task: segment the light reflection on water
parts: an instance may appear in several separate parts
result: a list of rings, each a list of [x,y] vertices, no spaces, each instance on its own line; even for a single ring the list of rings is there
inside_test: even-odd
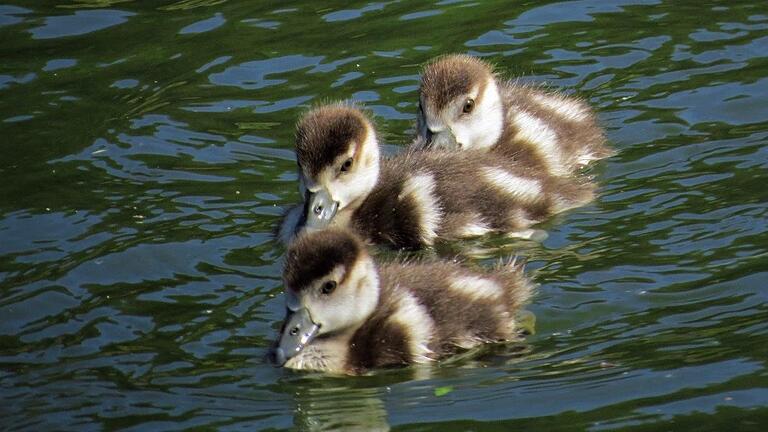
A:
[[[457,430],[499,428],[758,430],[766,417],[767,300],[766,169],[768,162],[768,72],[764,47],[768,41],[768,9],[760,2],[580,1],[531,5],[448,1],[421,7],[396,1],[347,6],[321,6],[308,2],[277,9],[268,3],[183,0],[158,6],[128,1],[87,1],[56,5],[0,5],[0,131],[4,137],[0,162],[0,393],[3,404],[2,429],[287,429],[334,430],[346,427]],[[471,247],[484,251],[483,265],[514,253],[527,257],[532,275],[541,286],[530,309],[538,316],[536,334],[517,346],[487,347],[429,368],[384,371],[353,378],[293,373],[272,368],[262,360],[282,313],[280,272],[282,249],[270,240],[270,232],[282,208],[298,199],[292,144],[294,120],[310,105],[349,97],[374,111],[390,154],[412,135],[420,64],[439,54],[464,50],[494,61],[503,75],[548,84],[590,99],[619,154],[591,169],[602,186],[599,200],[544,224],[550,236],[543,244],[488,238],[447,247],[452,253]]]

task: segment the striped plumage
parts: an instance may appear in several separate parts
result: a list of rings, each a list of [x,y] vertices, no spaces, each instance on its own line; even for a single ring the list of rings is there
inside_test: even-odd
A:
[[[329,225],[353,228],[369,241],[399,248],[415,249],[434,244],[437,240],[470,237],[496,231],[523,237],[530,236],[534,231],[530,227],[551,215],[587,202],[592,199],[594,186],[586,180],[563,179],[523,165],[510,158],[502,158],[481,150],[460,152],[437,151],[426,152],[409,150],[390,158],[381,159],[375,130],[370,120],[357,108],[341,104],[319,107],[305,115],[298,124],[296,147],[301,187],[307,197],[305,203],[290,210],[283,220],[278,236],[286,243],[301,230],[306,219],[313,217],[312,195],[322,194],[331,197],[324,202],[338,207]]]
[[[488,63],[472,56],[458,54],[441,57],[426,66],[421,79],[419,109],[417,119],[417,138],[413,146],[417,148],[439,148],[452,150],[482,149],[505,155],[527,166],[557,176],[572,176],[590,162],[610,156],[613,152],[607,146],[603,132],[592,109],[582,100],[538,87],[499,79]]]
[[[370,369],[429,362],[450,354],[482,343],[515,340],[520,337],[514,314],[532,295],[532,285],[524,275],[521,266],[513,263],[501,264],[492,271],[471,270],[453,262],[407,262],[380,264],[373,261],[362,241],[349,230],[329,228],[300,235],[287,250],[284,275],[286,302],[288,313],[273,351],[275,362],[290,368],[352,374],[364,373]],[[302,339],[302,331],[312,335]]]

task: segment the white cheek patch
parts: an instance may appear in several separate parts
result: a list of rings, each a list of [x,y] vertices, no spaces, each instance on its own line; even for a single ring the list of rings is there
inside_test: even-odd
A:
[[[363,166],[358,167],[356,171],[341,175],[337,178],[327,181],[328,189],[334,200],[339,202],[339,210],[341,210],[358,200],[365,198],[375,186],[378,180],[379,168],[379,162],[377,158],[368,157],[365,162],[361,161]]]
[[[409,292],[403,292],[397,300],[396,311],[390,317],[391,320],[401,325],[406,332],[411,356],[414,362],[421,363],[432,361],[431,355],[434,352],[428,347],[435,333],[434,322],[428,313],[426,308]]]
[[[451,131],[457,144],[460,144],[460,148],[461,150],[482,148],[481,143],[471,139],[474,134],[474,130],[481,128],[482,126],[474,124],[479,122],[477,122],[456,122],[451,127]]]
[[[466,295],[475,300],[484,300],[482,299],[495,300],[501,298],[503,294],[503,288],[495,282],[489,279],[475,276],[466,276],[451,277],[449,285],[452,290]]]
[[[312,287],[314,294],[305,306],[309,309],[314,320],[321,325],[320,334],[325,334],[335,332],[355,330],[367,320],[378,304],[379,298],[379,280],[373,261],[369,258],[359,260],[347,273],[343,283],[340,282],[344,273],[344,266],[338,266],[326,277],[318,279],[317,285]],[[319,293],[321,284],[329,279],[340,281],[334,293],[327,297]]]
[[[468,116],[460,117],[450,125],[457,142],[462,144],[462,149],[488,149],[495,145],[501,136],[503,131],[504,109],[496,82],[491,78],[486,83],[481,97],[478,96],[478,88],[474,89],[468,96],[477,100],[473,113]],[[451,118],[452,114],[461,110],[465,99],[461,97],[442,115],[446,118]]]
[[[442,219],[442,212],[436,196],[434,192],[435,188],[435,184],[434,177],[430,174],[419,174],[408,178],[405,182],[402,190],[397,199],[401,200],[408,195],[414,200],[419,211],[420,224],[422,241],[430,246],[437,236],[436,231]]]
[[[357,318],[354,314],[355,309],[348,307],[354,304],[354,298],[339,298],[340,296],[327,303],[313,302],[309,308],[314,321],[321,325],[319,332],[321,334],[330,333],[345,327]]]
[[[365,180],[360,180],[356,174],[354,174],[346,178],[337,180],[330,183],[329,189],[334,200],[339,203],[339,210],[346,208],[349,204],[357,199],[364,191],[362,187],[361,187]]]
[[[503,126],[504,110],[499,90],[494,78],[490,78],[486,83],[482,97],[476,109],[478,111],[475,115],[476,119],[473,126],[475,133],[473,139],[476,142],[472,143],[478,148],[490,148],[498,141],[502,134],[504,125]]]
[[[339,283],[335,292],[328,296],[321,293],[321,285],[330,280],[340,281],[345,272],[345,266],[339,264],[327,275],[316,280],[311,288],[310,292],[303,296],[304,301],[303,306],[309,309],[311,316],[316,323],[320,325],[319,333],[322,334],[336,331],[345,326],[355,318],[352,314],[355,309],[348,307],[350,303],[355,303],[355,297],[346,292],[348,287]]]
[[[539,181],[532,179],[528,179],[511,174],[504,170],[493,167],[486,167],[483,172],[484,177],[495,186],[507,193],[522,200],[529,202],[533,202],[538,201],[543,198],[542,187]]]
[[[503,122],[501,113],[497,116],[493,114],[478,113],[476,119],[469,125],[464,128],[468,129],[464,134],[464,131],[457,133],[456,139],[463,144],[465,149],[489,149],[496,143],[501,135],[503,128]]]
[[[533,116],[529,113],[522,111],[514,113],[512,121],[519,131],[515,136],[516,140],[526,141],[531,144],[544,159],[553,175],[567,175],[569,172],[563,164],[556,133],[544,122],[540,119]]]
[[[560,116],[568,120],[575,121],[583,121],[589,119],[589,113],[582,104],[577,101],[571,100],[564,96],[554,95],[533,94],[533,100],[542,106],[556,113]]]

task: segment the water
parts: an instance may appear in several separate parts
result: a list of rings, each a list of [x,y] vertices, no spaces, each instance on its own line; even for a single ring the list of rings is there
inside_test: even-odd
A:
[[[768,423],[768,235],[765,227],[768,204],[768,6],[762,1],[580,1],[556,3],[458,2],[288,3],[212,0],[145,2],[102,0],[4,2],[0,15],[0,430],[205,430],[366,429],[429,430],[762,430]],[[261,361],[282,313],[279,248],[268,235],[282,208],[298,200],[292,142],[294,122],[307,105],[350,97],[371,107],[393,153],[412,136],[420,64],[447,52],[469,52],[489,58],[505,75],[548,84],[586,98],[595,106],[618,154],[592,170],[603,186],[600,199],[544,225],[551,236],[542,244],[488,238],[466,243],[490,251],[480,265],[515,252],[526,257],[540,291],[530,308],[537,316],[537,333],[521,345],[492,347],[427,368],[392,370],[354,379],[272,369]]]

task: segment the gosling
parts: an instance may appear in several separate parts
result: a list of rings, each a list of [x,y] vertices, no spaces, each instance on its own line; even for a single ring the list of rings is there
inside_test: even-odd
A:
[[[516,312],[532,296],[533,286],[525,276],[521,265],[514,262],[499,265],[493,272],[471,270],[453,262],[416,263],[412,262],[377,264],[367,252],[364,243],[350,231],[330,228],[300,235],[287,251],[283,276],[287,311],[278,339],[271,351],[271,358],[276,365],[294,369],[356,375],[366,373],[372,369],[433,362],[447,355],[485,343],[520,340],[521,334],[515,319]]]
[[[327,226],[351,227],[372,243],[387,245],[399,249],[418,249],[431,246],[438,240],[450,240],[500,232],[516,237],[535,238],[542,230],[531,229],[532,225],[552,215],[588,202],[593,198],[594,185],[588,181],[558,178],[524,166],[513,160],[496,156],[484,151],[442,152],[407,151],[394,157],[382,159],[375,129],[367,116],[358,107],[342,104],[333,104],[311,110],[297,124],[296,145],[300,190],[305,198],[303,204],[290,209],[284,217],[277,236],[286,244],[299,232],[306,228],[317,229]]]
[[[545,91],[538,87],[500,80],[488,63],[470,55],[457,54],[441,57],[426,66],[422,73],[417,118],[417,136],[413,147],[452,150],[480,149],[497,153],[513,159],[524,165],[557,176],[572,176],[593,161],[607,157],[613,154],[591,108],[581,100],[558,93]]]

